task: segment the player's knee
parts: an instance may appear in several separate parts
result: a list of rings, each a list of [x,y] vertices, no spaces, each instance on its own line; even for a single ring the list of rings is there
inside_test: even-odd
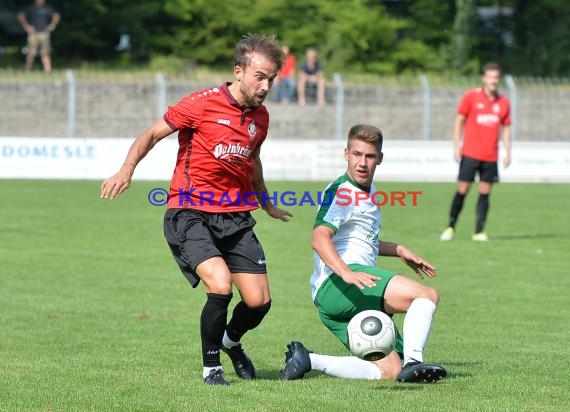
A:
[[[469,192],[471,184],[467,182],[462,182],[460,183],[459,183],[457,188],[457,192],[462,195],[466,195]]]
[[[264,318],[269,311],[271,306],[271,299],[269,301],[259,306],[255,307],[250,307],[244,302],[244,306],[242,309],[241,314],[249,319],[249,323],[248,328],[252,329],[258,326]]]
[[[261,305],[255,309],[258,313],[261,318],[263,318],[269,311],[271,307],[271,300],[269,299],[270,300],[266,302]]]
[[[421,298],[428,299],[436,305],[438,304],[440,299],[437,290],[431,287],[426,286],[418,284],[416,288],[412,289],[410,294],[409,301],[409,305],[416,299]]]
[[[420,296],[428,299],[434,303],[436,305],[438,305],[440,299],[439,294],[436,289],[429,287],[425,287],[425,289],[422,294],[424,296]]]
[[[241,285],[239,289],[242,300],[249,308],[254,309],[261,308],[270,303],[271,299],[268,284],[248,284],[246,285]]]
[[[214,280],[209,280],[208,282],[204,282],[208,293],[214,293],[222,295],[228,295],[232,293],[232,285],[231,281],[225,281],[221,279]]]
[[[247,306],[252,309],[260,309],[267,308],[266,312],[270,310],[271,305],[271,301],[270,297],[263,294],[259,294],[254,296],[242,296],[242,299]]]

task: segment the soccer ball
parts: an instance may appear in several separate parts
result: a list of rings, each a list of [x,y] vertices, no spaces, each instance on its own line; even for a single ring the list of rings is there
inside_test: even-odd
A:
[[[355,315],[350,321],[347,327],[349,348],[353,355],[365,360],[372,361],[381,359],[388,355],[394,349],[396,338],[396,330],[393,322],[391,318],[383,312],[375,310],[366,310]]]

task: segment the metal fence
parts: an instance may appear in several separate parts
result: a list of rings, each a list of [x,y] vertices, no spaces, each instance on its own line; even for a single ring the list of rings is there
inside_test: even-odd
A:
[[[63,137],[134,137],[160,117],[169,104],[173,104],[191,91],[222,84],[222,78],[197,79],[190,76],[167,76],[161,73],[97,73],[67,70],[49,75],[0,70],[0,136]],[[298,138],[307,139],[344,138],[349,127],[357,123],[370,123],[381,127],[387,139],[428,140],[450,139],[456,108],[463,93],[479,84],[478,78],[447,78],[422,75],[415,77],[404,76],[363,80],[334,74],[327,84],[327,102],[326,106],[287,104],[276,103],[274,89],[267,102],[271,117],[270,137],[279,139]],[[547,78],[514,78],[507,75],[502,89],[511,99],[514,139],[532,141],[559,141],[570,140],[566,125],[570,109],[570,80]]]

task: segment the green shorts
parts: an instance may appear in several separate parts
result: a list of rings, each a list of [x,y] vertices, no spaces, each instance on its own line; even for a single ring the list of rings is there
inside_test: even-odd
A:
[[[338,275],[332,274],[320,287],[315,298],[315,304],[319,312],[320,319],[327,328],[348,348],[347,326],[352,317],[365,310],[377,310],[384,311],[383,299],[386,287],[391,279],[396,273],[379,269],[375,267],[358,264],[349,264],[350,270],[364,272],[380,277],[376,282],[376,287],[361,289],[354,285],[345,283]],[[403,340],[396,327],[396,352],[403,354]]]

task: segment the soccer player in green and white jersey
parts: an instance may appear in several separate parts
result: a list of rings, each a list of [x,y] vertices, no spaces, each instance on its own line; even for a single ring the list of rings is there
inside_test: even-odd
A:
[[[363,310],[379,310],[391,315],[395,313],[406,313],[403,326],[403,341],[398,332],[395,350],[384,358],[376,361],[368,361],[352,356],[330,356],[310,352],[298,340],[289,344],[281,377],[285,380],[299,379],[311,370],[317,370],[336,377],[359,379],[390,379],[402,382],[435,382],[445,377],[448,372],[440,365],[423,363],[423,353],[431,327],[432,319],[440,298],[437,291],[405,276],[376,268],[377,255],[399,257],[421,278],[435,276],[436,268],[401,244],[379,240],[381,217],[377,201],[369,195],[375,191],[373,180],[376,167],[381,164],[383,157],[382,149],[383,137],[380,129],[367,125],[356,125],[351,128],[344,154],[348,166],[345,174],[329,184],[323,197],[324,201],[318,212],[312,235],[312,246],[314,250],[314,271],[311,277],[312,297],[324,325],[348,348],[347,326],[352,317]]]

